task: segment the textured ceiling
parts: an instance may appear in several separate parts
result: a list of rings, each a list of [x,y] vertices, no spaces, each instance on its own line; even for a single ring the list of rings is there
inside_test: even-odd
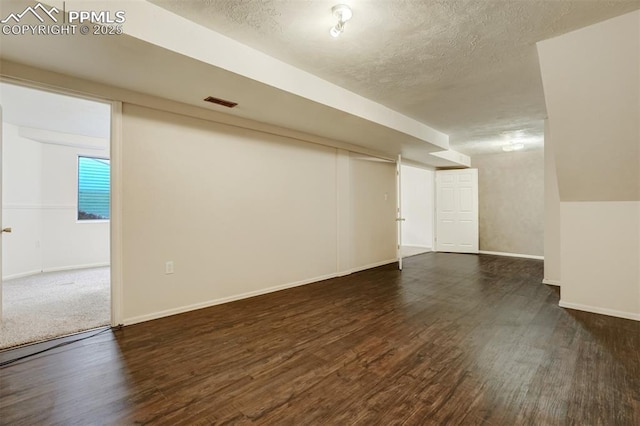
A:
[[[389,107],[449,134],[452,148],[471,155],[499,151],[503,142],[512,138],[520,139],[531,149],[542,147],[543,121],[546,114],[535,43],[640,8],[640,0],[503,0],[258,0],[150,0],[155,4],[279,59]],[[344,34],[335,40],[327,31],[335,22],[330,8],[337,3],[347,3],[353,8],[353,18],[347,24]]]

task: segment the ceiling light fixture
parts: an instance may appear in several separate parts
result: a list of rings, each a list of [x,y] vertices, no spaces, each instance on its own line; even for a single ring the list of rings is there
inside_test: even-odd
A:
[[[506,152],[518,151],[524,149],[524,144],[520,142],[516,142],[512,141],[502,146],[502,150]]]
[[[351,19],[353,15],[352,11],[349,6],[343,4],[333,6],[332,11],[333,16],[339,20],[330,30],[331,37],[338,37],[344,30],[345,23]]]

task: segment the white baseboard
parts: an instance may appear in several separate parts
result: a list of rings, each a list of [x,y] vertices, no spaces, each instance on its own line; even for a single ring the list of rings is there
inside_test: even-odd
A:
[[[218,305],[274,292],[321,281],[342,276],[349,275],[353,273],[397,262],[397,259],[393,259],[355,268],[342,273],[334,273],[305,280],[276,286],[231,296],[185,306],[125,319],[123,325],[130,325],[174,315]]]
[[[68,266],[49,268],[45,268],[42,272],[55,272],[75,270],[101,267],[105,267],[110,266],[109,262],[105,263],[88,264]]]
[[[153,313],[134,317],[123,320],[123,325],[130,325],[174,315],[196,310],[210,307],[239,300],[253,297],[286,289],[304,285],[337,277],[339,275],[334,273],[306,280],[280,285],[258,290],[212,300]]]
[[[560,281],[556,280],[553,280],[544,278],[542,281],[543,284],[551,285],[555,286],[559,286],[560,288],[561,284]]]
[[[396,259],[391,259],[366,265],[364,266],[353,268],[345,273],[340,275],[348,275],[354,273],[359,272],[370,269],[398,262],[398,261],[397,257]]]
[[[398,259],[396,258],[370,264],[364,266],[358,267],[343,271],[338,272],[336,275],[340,277],[349,275],[358,272],[382,266],[393,263],[398,262]]]
[[[402,245],[400,251],[402,253],[407,249],[411,250],[415,250],[415,253],[412,253],[407,255],[403,255],[403,257],[410,257],[410,256],[433,252],[433,251],[432,247],[422,246]]]
[[[2,278],[3,281],[8,280],[20,278],[22,278],[34,275],[40,274],[42,271],[38,270],[33,270],[35,271],[30,271],[4,276]]]
[[[532,259],[540,260],[544,260],[544,256],[521,254],[514,253],[498,252],[480,250],[479,253],[480,254],[495,255],[499,256],[514,257]]]
[[[39,270],[29,271],[21,273],[4,276],[3,275],[2,280],[9,280],[18,278],[22,278],[48,272],[56,272],[76,270],[93,268],[110,266],[110,263],[101,263],[81,265],[70,266],[50,268],[47,268],[43,270]]]
[[[598,314],[606,315],[616,317],[633,320],[640,321],[640,314],[598,307],[567,302],[560,300],[559,305],[560,307],[577,310]]]

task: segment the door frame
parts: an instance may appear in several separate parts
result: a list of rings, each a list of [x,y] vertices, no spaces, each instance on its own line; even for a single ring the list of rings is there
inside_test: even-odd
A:
[[[123,296],[122,225],[122,196],[123,192],[122,181],[122,102],[74,91],[30,81],[25,81],[4,76],[0,76],[0,82],[16,85],[37,90],[99,102],[111,106],[110,149],[111,178],[110,251],[110,311],[111,315],[110,322],[112,327],[123,324]],[[0,304],[2,303],[2,278],[0,274]],[[0,226],[2,217],[1,207],[2,199],[0,198]],[[0,305],[0,321],[2,320],[2,309]],[[2,160],[2,155],[0,150],[0,165]],[[0,133],[0,149],[2,146]],[[0,122],[0,131],[3,129]],[[0,255],[3,250],[0,246]],[[2,117],[0,108],[0,121]],[[2,192],[0,187],[0,197]],[[0,273],[2,269],[0,264]]]
[[[0,103],[0,229],[3,228],[2,218],[3,216],[2,208],[3,204],[2,200],[3,195],[2,186],[2,173],[3,169],[2,165],[3,157],[3,113],[2,106]],[[3,272],[2,261],[3,246],[4,232],[0,232],[0,325],[3,320],[3,281],[2,276]]]
[[[122,248],[123,244],[122,235],[122,202],[123,196],[122,173],[122,148],[123,144],[122,129],[122,101],[111,101],[111,130],[110,134],[111,194],[110,230],[111,234],[110,243],[111,259],[110,263],[111,285],[111,326],[114,327],[123,325],[123,269]]]
[[[401,220],[402,204],[401,171],[401,155],[398,155],[396,161],[396,227],[397,231],[396,254],[398,261],[398,269],[401,271],[403,268],[402,241],[402,224]]]

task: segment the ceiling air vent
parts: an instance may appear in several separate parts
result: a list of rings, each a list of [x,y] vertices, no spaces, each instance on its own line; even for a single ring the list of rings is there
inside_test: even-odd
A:
[[[203,100],[209,102],[216,104],[224,106],[228,108],[232,108],[238,105],[238,103],[233,102],[210,96],[209,96]]]

